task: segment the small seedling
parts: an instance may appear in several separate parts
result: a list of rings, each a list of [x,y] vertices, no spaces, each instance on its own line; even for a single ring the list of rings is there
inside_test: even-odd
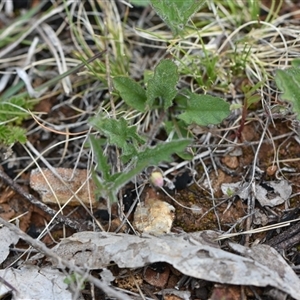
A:
[[[6,101],[0,102],[0,142],[6,145],[11,145],[16,142],[25,143],[26,141],[26,130],[18,126],[29,116],[27,109],[31,109],[33,105],[33,101],[29,101],[25,98],[20,98],[16,97]]]
[[[85,279],[80,275],[76,273],[72,273],[72,274],[65,278],[63,282],[68,285],[71,286],[77,286],[81,289],[79,290],[83,290],[85,286]]]

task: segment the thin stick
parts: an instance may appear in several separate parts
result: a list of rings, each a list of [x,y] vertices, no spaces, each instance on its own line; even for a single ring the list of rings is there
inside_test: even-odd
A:
[[[299,235],[300,229],[300,223],[296,223],[287,230],[284,231],[266,242],[266,244],[267,244],[273,247],[278,250],[287,250],[299,243],[300,239],[300,233]]]

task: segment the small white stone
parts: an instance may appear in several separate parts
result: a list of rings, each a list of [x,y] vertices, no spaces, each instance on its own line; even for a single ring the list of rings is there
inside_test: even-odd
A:
[[[175,208],[168,203],[157,199],[150,198],[145,201],[145,203],[141,203],[137,205],[134,215],[134,220],[133,225],[139,232],[146,233],[154,235],[160,235],[165,234],[170,232],[173,222],[175,215]]]

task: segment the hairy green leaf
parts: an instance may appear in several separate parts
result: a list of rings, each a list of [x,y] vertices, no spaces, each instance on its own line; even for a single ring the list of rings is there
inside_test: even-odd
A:
[[[277,85],[277,86],[283,93],[281,96],[281,98],[292,103],[293,107],[293,110],[297,115],[298,120],[300,120],[300,71],[299,67],[292,67],[285,70],[276,70],[275,81]]]
[[[140,144],[144,144],[144,139],[137,134],[136,126],[129,126],[124,118],[121,118],[117,120],[115,119],[102,118],[98,116],[90,119],[91,126],[92,124],[98,131],[103,133],[109,139],[109,144],[114,145],[122,149],[122,159],[125,158],[125,160],[137,154],[137,150]]]
[[[154,71],[154,74],[152,78],[148,80],[147,93],[146,91],[147,97],[147,104],[150,109],[153,108],[156,99],[162,100],[162,103],[159,103],[165,110],[172,105],[172,102],[177,93],[176,85],[178,81],[179,77],[176,64],[170,60],[166,60],[162,60],[156,67]]]
[[[107,181],[110,179],[110,171],[111,167],[109,165],[107,161],[107,157],[104,155],[103,150],[101,146],[100,141],[97,139],[92,135],[89,136],[91,145],[97,162],[97,170],[102,173],[103,178],[106,182]]]
[[[145,90],[136,82],[133,80],[127,77],[122,76],[118,76],[113,78],[113,82],[114,86],[115,87],[126,104],[133,108],[142,112],[146,111],[145,110],[145,104],[147,99]]]
[[[201,126],[206,126],[210,124],[217,124],[219,123],[230,114],[230,105],[221,98],[215,97],[208,95],[200,95],[193,93],[189,92],[188,97],[187,106],[184,112],[177,117],[183,120],[188,124],[196,123]]]
[[[192,15],[199,11],[200,8],[205,4],[206,0],[184,0],[180,1],[168,0],[151,0],[151,4],[156,12],[161,18],[171,29],[174,35],[181,34],[184,30],[186,24]]]
[[[163,143],[159,144],[152,148],[147,148],[143,151],[139,152],[136,158],[136,162],[135,167],[127,172],[120,173],[118,177],[114,181],[114,189],[117,190],[123,186],[135,176],[139,174],[142,170],[148,166],[153,166],[157,165],[161,162],[168,162],[172,160],[172,155],[176,153],[183,153],[186,148],[192,141],[188,139],[180,139],[182,140],[177,140]]]
[[[27,110],[28,108],[32,108],[32,104],[29,104],[25,99],[16,97],[6,101],[0,102],[0,121],[9,121],[14,118],[14,123],[20,124],[25,118],[29,116],[29,114]]]
[[[165,142],[157,145],[153,148],[147,148],[142,152],[138,153],[138,164],[142,164],[146,161],[148,165],[157,165],[161,162],[168,162],[172,160],[172,155],[176,153],[183,152],[186,148],[191,142],[191,140],[187,139],[177,139],[179,140],[174,140],[169,142]]]

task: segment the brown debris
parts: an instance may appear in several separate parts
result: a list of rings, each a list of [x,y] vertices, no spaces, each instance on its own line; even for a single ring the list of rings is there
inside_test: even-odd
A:
[[[42,210],[46,213],[51,216],[56,216],[55,224],[57,222],[61,222],[68,226],[69,227],[77,230],[81,229],[83,225],[76,221],[74,221],[69,218],[64,216],[59,213],[59,214],[53,209],[40,201],[26,191],[19,185],[13,180],[4,172],[0,169],[0,179],[6,184],[13,190],[16,192],[30,203],[38,208]]]
[[[145,203],[138,203],[134,216],[134,220],[133,225],[138,231],[156,235],[159,235],[170,232],[174,218],[175,208],[171,205],[166,202],[157,199],[151,198],[145,199]]]
[[[229,168],[231,169],[235,169],[239,167],[239,162],[237,157],[235,156],[227,155],[222,158],[222,162]]]
[[[149,266],[146,270],[144,274],[144,280],[148,283],[154,286],[159,288],[163,288],[167,283],[169,276],[170,272],[170,268],[167,266],[166,266],[163,272],[158,272],[150,268]]]
[[[219,299],[228,300],[238,300],[242,299],[241,291],[241,287],[237,286],[227,285],[222,285],[216,284],[213,290],[212,294],[210,298],[212,300],[221,300]]]
[[[269,166],[266,171],[266,172],[268,176],[272,176],[276,173],[277,169],[277,166]]]
[[[73,206],[80,205],[80,201],[88,205],[96,206],[97,204],[96,200],[94,196],[95,192],[95,186],[93,182],[89,177],[87,170],[72,169],[64,168],[55,168],[56,175],[50,169],[41,169],[43,170],[36,169],[31,172],[30,181],[30,186],[39,193],[43,202],[49,204],[60,204],[62,205],[66,203]]]

